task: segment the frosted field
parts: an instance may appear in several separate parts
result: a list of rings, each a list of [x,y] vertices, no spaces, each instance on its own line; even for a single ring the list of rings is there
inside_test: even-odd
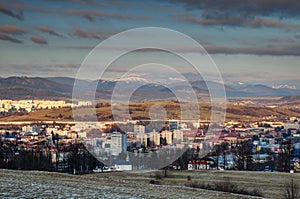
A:
[[[151,177],[144,175],[140,175],[125,173],[103,173],[83,175],[75,175],[34,171],[22,171],[0,170],[0,198],[115,198],[170,198],[230,198],[234,199],[241,198],[255,198],[248,196],[243,196],[234,194],[196,189],[185,187],[181,183],[187,179],[173,178],[170,180],[161,180],[161,185],[155,185],[149,184]]]

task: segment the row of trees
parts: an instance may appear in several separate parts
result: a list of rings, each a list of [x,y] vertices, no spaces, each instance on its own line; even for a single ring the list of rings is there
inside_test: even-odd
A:
[[[71,144],[67,146],[58,146],[54,149],[46,146],[42,146],[29,149],[22,148],[14,143],[0,143],[0,168],[11,169],[32,170],[55,171],[65,172],[72,173],[84,173],[91,172],[93,168],[102,164],[95,159],[86,149],[82,143],[77,143]]]
[[[73,173],[78,172],[82,173],[90,171],[97,166],[104,166],[100,162],[95,159],[88,151],[82,143],[74,143],[66,145],[61,145],[56,142],[56,147],[50,147],[44,143],[31,148],[22,147],[13,142],[4,143],[0,141],[0,168],[13,169],[34,170],[57,171]],[[215,145],[213,150],[208,155],[208,157],[215,156],[217,164],[213,166],[219,167],[219,158],[222,158],[223,163],[221,164],[224,169],[228,168],[228,163],[226,159],[229,154],[232,155],[234,163],[234,169],[241,170],[262,170],[267,166],[271,171],[276,170],[284,172],[289,172],[293,167],[292,162],[294,155],[294,149],[290,140],[283,141],[280,145],[280,152],[276,154],[270,150],[264,152],[269,155],[267,159],[263,161],[254,161],[253,155],[259,157],[258,152],[254,150],[251,140],[235,144],[231,144],[224,142],[219,145]],[[199,147],[195,149],[190,149],[182,154],[173,164],[177,166],[181,169],[187,169],[188,161],[203,158],[199,156],[200,152],[200,148]],[[165,157],[171,158],[165,153]]]
[[[294,157],[294,149],[293,145],[290,140],[282,141],[280,145],[280,149],[278,153],[274,153],[274,151],[268,150],[264,151],[264,154],[267,154],[268,156],[266,160],[260,161],[260,151],[255,149],[255,148],[252,144],[251,140],[247,140],[249,141],[244,141],[240,143],[235,144],[231,144],[224,142],[219,145],[215,145],[213,152],[209,155],[213,155],[217,157],[217,161],[215,162],[219,162],[218,157],[222,156],[224,169],[226,169],[227,162],[226,155],[231,154],[233,158],[234,164],[234,169],[241,170],[262,170],[267,167],[269,170],[273,171],[275,170],[283,172],[288,172],[293,168],[292,161]]]

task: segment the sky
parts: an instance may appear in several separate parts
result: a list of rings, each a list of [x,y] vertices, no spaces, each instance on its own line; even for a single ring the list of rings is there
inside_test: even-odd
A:
[[[160,27],[175,30],[187,35],[195,40],[205,48],[218,67],[225,82],[230,83],[237,81],[244,82],[274,84],[288,83],[289,84],[300,83],[299,71],[300,59],[300,0],[221,0],[217,1],[207,0],[171,0],[149,1],[131,0],[127,1],[115,0],[100,1],[94,0],[65,0],[5,1],[1,0],[0,5],[0,77],[19,76],[28,76],[51,77],[58,76],[75,77],[80,65],[92,49],[104,40],[116,34],[133,28],[152,27]],[[136,53],[129,58],[124,58],[115,68],[134,65],[142,57],[150,57],[156,60],[164,59],[168,57],[165,53],[145,52]],[[170,65],[174,65],[181,71],[188,73],[184,63],[170,57]]]

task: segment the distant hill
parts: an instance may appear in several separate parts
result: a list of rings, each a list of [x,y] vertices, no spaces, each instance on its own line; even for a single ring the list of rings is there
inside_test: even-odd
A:
[[[0,99],[42,98],[44,99],[53,98],[71,98],[74,84],[76,78],[64,77],[50,77],[46,78],[34,77],[9,77],[7,78],[0,78]],[[272,88],[261,84],[241,84],[237,85],[224,85],[227,97],[261,97],[284,96],[300,96],[300,90],[281,87]],[[168,88],[160,85],[148,84],[140,79],[133,78],[133,79],[120,80],[124,86],[129,86],[132,82],[137,81],[141,84],[147,84],[140,87],[135,93],[134,100],[137,101],[149,100],[154,101],[168,98],[169,99],[174,97],[170,90],[183,91],[187,89],[187,87],[179,83],[175,83],[171,82],[168,86],[171,86]],[[98,83],[96,97],[99,99],[109,99],[118,81],[108,81],[100,80]],[[199,96],[208,96],[209,90],[205,81],[191,81],[190,83],[195,92]],[[76,80],[76,86],[83,91],[82,95],[93,92],[93,85],[95,85],[96,81]],[[218,95],[221,94],[223,85],[215,82],[209,82],[211,91]]]
[[[10,88],[0,88],[0,99],[10,99],[14,100],[25,99],[60,99],[69,98],[72,96],[69,94],[63,93],[47,90],[35,89],[25,88],[13,87],[15,88],[8,87]]]
[[[73,87],[69,85],[63,84],[48,80],[44,78],[35,77],[31,78],[27,77],[10,77],[6,78],[0,78],[0,99],[25,99],[29,98],[33,99],[40,98],[46,99],[51,98],[69,98],[71,95]]]
[[[33,78],[25,77],[10,77],[6,78],[0,79],[0,88],[22,88],[39,89],[48,90],[56,92],[64,92],[68,93],[73,91],[72,90],[73,87],[69,85],[60,83],[53,81],[47,80],[46,78],[32,77]]]

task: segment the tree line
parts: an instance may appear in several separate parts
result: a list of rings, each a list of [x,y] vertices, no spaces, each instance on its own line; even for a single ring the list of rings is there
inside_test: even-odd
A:
[[[96,166],[103,166],[103,164],[101,163],[90,154],[82,143],[74,143],[64,146],[58,145],[54,147],[39,145],[29,148],[22,147],[17,144],[13,142],[5,142],[0,141],[0,168],[7,169],[30,170],[36,170],[57,172],[76,173],[88,173],[92,171]]]

